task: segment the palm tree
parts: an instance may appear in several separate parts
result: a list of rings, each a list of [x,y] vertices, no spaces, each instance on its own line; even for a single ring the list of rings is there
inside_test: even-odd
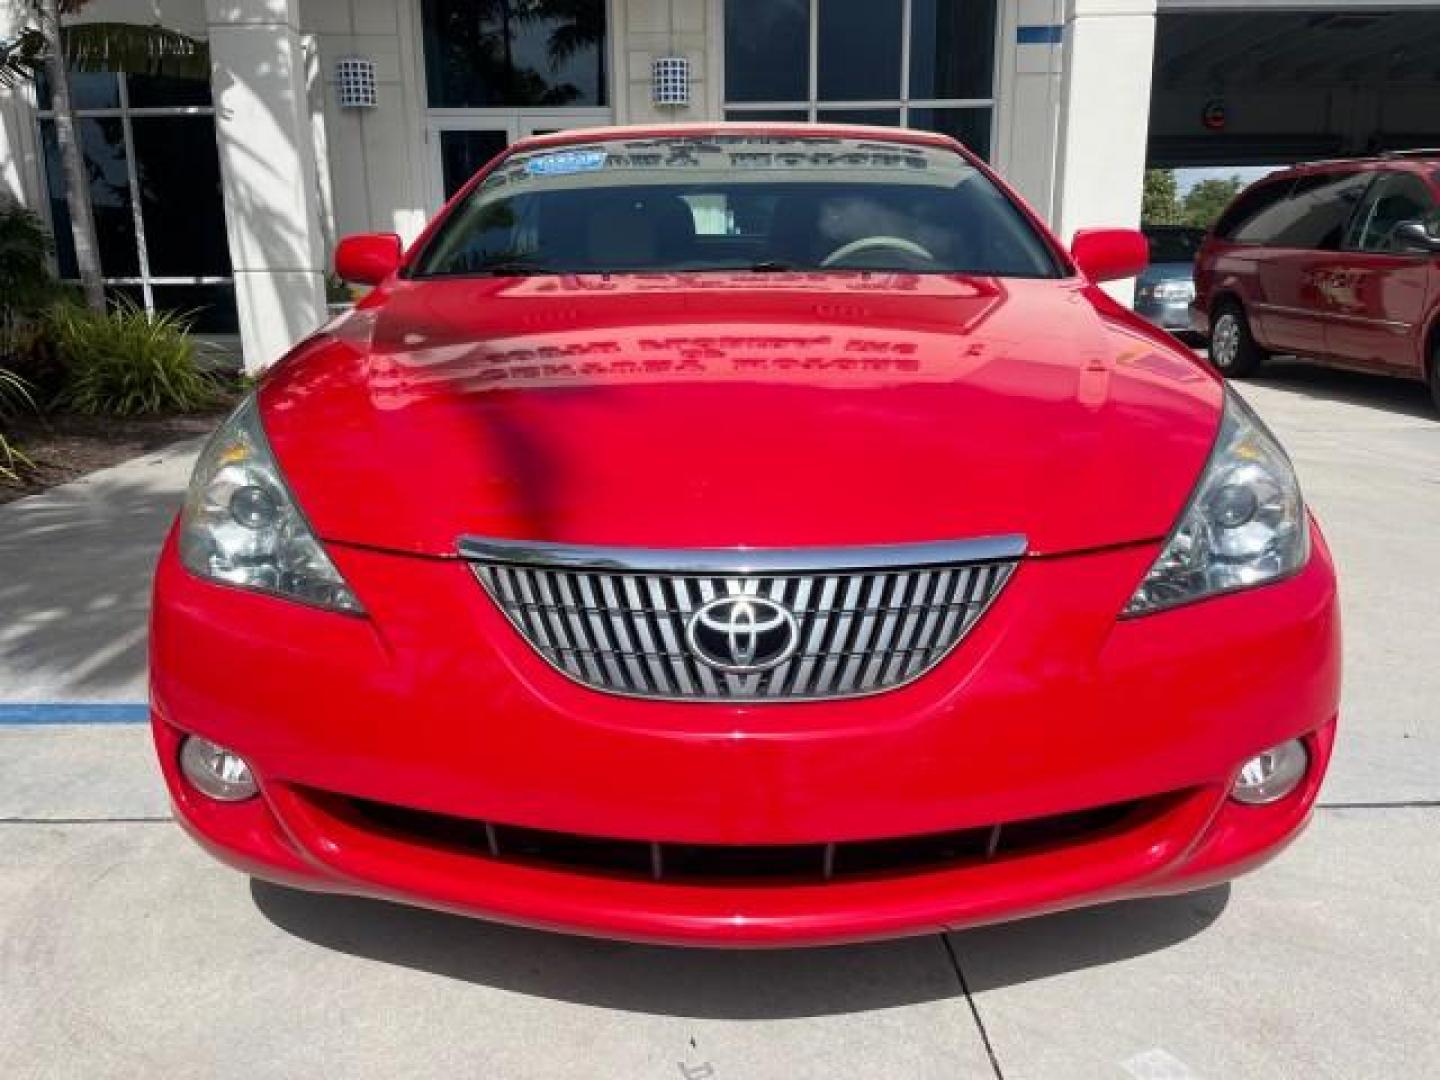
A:
[[[208,56],[205,44],[163,27],[110,23],[63,24],[63,18],[77,14],[88,0],[26,0],[33,24],[9,42],[0,42],[0,86],[34,78],[43,68],[49,86],[77,268],[88,307],[103,312],[105,303],[97,237],[84,158],[78,139],[69,76],[70,69],[119,73],[154,73],[162,69],[168,74],[208,74]]]
[[[534,0],[531,17],[554,23],[547,42],[547,50],[552,68],[556,69],[576,55],[594,49],[597,60],[596,104],[604,101],[606,84],[606,58],[604,45],[606,37],[606,16],[604,0]]]

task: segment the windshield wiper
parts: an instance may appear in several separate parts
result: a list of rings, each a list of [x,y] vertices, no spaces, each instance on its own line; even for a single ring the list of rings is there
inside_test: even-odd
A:
[[[763,260],[750,265],[748,269],[752,272],[759,273],[783,273],[792,272],[796,269],[791,263],[775,260]]]

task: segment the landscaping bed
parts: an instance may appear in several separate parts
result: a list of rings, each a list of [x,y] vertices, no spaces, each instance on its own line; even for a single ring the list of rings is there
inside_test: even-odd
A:
[[[15,417],[8,426],[34,465],[13,482],[0,475],[0,505],[75,479],[86,474],[158,450],[181,440],[208,435],[224,417],[233,402],[202,412],[179,415],[155,415],[123,418],[60,413]]]

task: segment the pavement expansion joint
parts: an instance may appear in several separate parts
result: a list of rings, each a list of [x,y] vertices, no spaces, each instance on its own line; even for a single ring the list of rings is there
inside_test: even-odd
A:
[[[995,1050],[978,1008],[977,1004],[965,978],[958,956],[949,935],[942,933],[940,938],[979,1033],[986,1053],[997,1080],[1004,1080],[1004,1075]]]

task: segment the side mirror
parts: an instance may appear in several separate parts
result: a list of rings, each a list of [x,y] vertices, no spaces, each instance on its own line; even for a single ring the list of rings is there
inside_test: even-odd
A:
[[[1076,232],[1072,245],[1072,255],[1083,274],[1096,283],[1136,277],[1149,263],[1149,246],[1145,237],[1139,230],[1123,229],[1091,229]]]
[[[337,246],[334,259],[335,272],[344,282],[369,286],[378,285],[397,270],[401,262],[403,252],[400,237],[393,233],[351,235],[343,238]]]
[[[1422,220],[1407,220],[1396,224],[1391,235],[1391,245],[1395,251],[1405,253],[1428,254],[1440,253],[1440,237],[1433,234]]]

